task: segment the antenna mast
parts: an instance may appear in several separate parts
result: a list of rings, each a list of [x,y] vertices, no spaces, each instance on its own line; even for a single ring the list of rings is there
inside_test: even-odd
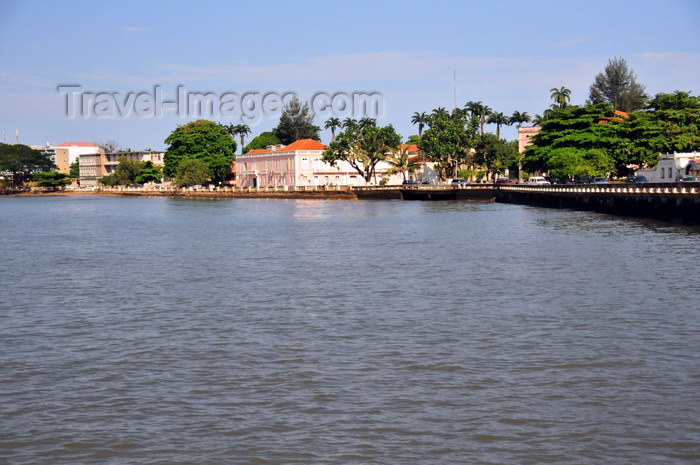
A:
[[[453,83],[454,103],[454,111],[452,112],[456,112],[457,106],[457,99],[456,80],[456,64],[454,64],[453,73]]]

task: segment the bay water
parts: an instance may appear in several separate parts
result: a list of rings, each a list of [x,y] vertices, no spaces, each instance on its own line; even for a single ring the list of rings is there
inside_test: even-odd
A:
[[[492,203],[244,199],[202,200],[71,196],[0,198],[0,464],[134,464],[467,464],[678,464],[700,462],[700,349],[698,228],[581,212]]]

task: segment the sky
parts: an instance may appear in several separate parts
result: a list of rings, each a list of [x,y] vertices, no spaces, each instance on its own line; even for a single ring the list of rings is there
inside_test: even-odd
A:
[[[166,150],[165,138],[180,125],[202,118],[226,124],[249,124],[252,133],[245,141],[278,125],[281,105],[295,95],[317,112],[314,123],[322,128],[329,117],[375,117],[380,126],[392,124],[404,139],[419,131],[411,122],[412,114],[463,105],[476,100],[509,117],[515,110],[537,116],[552,104],[550,89],[564,87],[571,91],[571,104],[585,104],[592,81],[612,57],[624,58],[650,96],[682,90],[700,96],[700,0],[474,1],[263,1],[70,1],[0,0],[0,126],[4,142],[32,145],[114,141],[124,150]],[[515,127],[503,127],[500,136],[512,141],[518,137]],[[330,143],[330,130],[321,131],[322,143]]]

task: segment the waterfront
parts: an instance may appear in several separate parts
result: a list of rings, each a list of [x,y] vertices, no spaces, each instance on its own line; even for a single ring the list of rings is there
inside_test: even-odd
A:
[[[2,252],[0,334],[0,461],[8,463],[573,463],[689,463],[700,459],[700,378],[697,273],[696,228],[580,212],[491,203],[246,199],[205,200],[70,196],[0,198]]]

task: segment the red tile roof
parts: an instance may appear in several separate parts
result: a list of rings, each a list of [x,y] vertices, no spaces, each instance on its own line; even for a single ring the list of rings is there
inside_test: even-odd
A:
[[[407,151],[410,153],[414,152],[418,152],[420,150],[417,146],[416,144],[402,144],[397,147],[401,150],[408,149]]]
[[[312,139],[302,139],[294,142],[288,145],[281,150],[284,151],[310,150],[325,150],[328,148],[321,143]]]
[[[84,147],[100,147],[97,145],[92,143],[86,142],[65,142],[60,144],[56,147],[69,147],[73,146]]]
[[[244,154],[247,155],[260,154],[269,153],[284,152],[306,150],[326,150],[328,147],[319,142],[312,139],[301,139],[290,144],[284,147],[279,150],[259,149],[250,150]]]

